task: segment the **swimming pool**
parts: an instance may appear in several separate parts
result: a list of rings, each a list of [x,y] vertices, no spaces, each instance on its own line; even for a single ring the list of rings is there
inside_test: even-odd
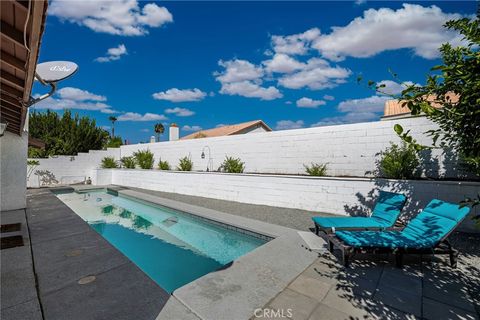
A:
[[[267,240],[249,234],[245,234],[227,227],[190,214],[159,206],[111,192],[104,189],[82,192],[58,193],[57,196],[96,231],[132,261],[166,291],[170,293],[176,289],[206,274],[219,269],[267,242]]]

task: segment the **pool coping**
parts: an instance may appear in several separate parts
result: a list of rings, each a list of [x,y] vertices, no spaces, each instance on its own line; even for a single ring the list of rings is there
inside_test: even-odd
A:
[[[45,319],[81,319],[98,317],[105,318],[128,319],[133,318],[146,320],[156,316],[171,297],[165,290],[158,285],[136,265],[96,232],[81,218],[52,192],[63,188],[47,188],[27,191],[26,227],[29,233],[36,284],[41,309]],[[89,282],[81,282],[86,278]],[[139,298],[142,302],[134,301]]]
[[[285,288],[318,257],[318,253],[310,250],[297,230],[231,214],[184,203],[137,191],[131,190],[127,187],[107,185],[105,186],[75,186],[75,190],[100,189],[108,189],[115,190],[120,195],[130,197],[191,214],[203,218],[251,232],[264,235],[271,238],[269,242],[259,247],[236,260],[226,268],[212,272],[175,290],[166,304],[157,317],[158,320],[171,319],[248,319],[252,317],[256,309],[261,308]],[[319,243],[325,244],[323,240],[319,239]]]

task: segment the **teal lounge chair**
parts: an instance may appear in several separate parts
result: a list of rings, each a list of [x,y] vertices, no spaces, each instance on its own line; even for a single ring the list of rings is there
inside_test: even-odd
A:
[[[371,217],[313,217],[312,219],[315,224],[315,232],[318,236],[320,231],[327,233],[331,233],[334,227],[337,230],[379,230],[393,227],[400,214],[403,207],[406,201],[406,197],[402,194],[380,191],[380,193],[372,213]]]
[[[447,239],[450,234],[463,220],[468,214],[471,208],[465,207],[461,208],[458,204],[449,203],[434,198],[416,217],[413,218],[403,230],[379,231],[340,231],[328,237],[331,251],[335,245],[341,249],[343,254],[344,265],[348,266],[349,259],[355,252],[394,253],[396,257],[396,263],[399,268],[402,264],[402,258],[403,254],[449,254],[451,266],[456,268],[458,252],[451,245]]]

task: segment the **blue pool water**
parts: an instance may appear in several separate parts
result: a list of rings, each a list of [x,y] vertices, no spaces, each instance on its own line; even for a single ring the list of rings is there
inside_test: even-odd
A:
[[[208,273],[219,269],[243,255],[265,243],[266,241],[211,223],[188,214],[122,196],[117,196],[106,191],[102,190],[82,193],[75,192],[56,195],[109,242],[124,254],[164,289],[170,292]]]

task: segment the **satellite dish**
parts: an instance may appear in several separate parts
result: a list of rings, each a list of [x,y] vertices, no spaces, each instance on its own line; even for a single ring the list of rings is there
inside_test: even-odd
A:
[[[36,68],[36,73],[38,78],[42,81],[46,83],[51,83],[61,81],[73,75],[78,69],[78,65],[72,62],[66,61],[53,61],[51,62],[46,62],[38,64]]]
[[[57,87],[57,82],[61,81],[71,76],[76,73],[78,69],[78,65],[72,62],[66,61],[54,61],[48,62],[41,63],[37,65],[35,75],[41,84],[46,86],[48,85],[51,87],[50,92],[43,95],[37,98],[30,97],[29,101],[24,104],[28,107],[45,99],[52,96],[55,92]]]

